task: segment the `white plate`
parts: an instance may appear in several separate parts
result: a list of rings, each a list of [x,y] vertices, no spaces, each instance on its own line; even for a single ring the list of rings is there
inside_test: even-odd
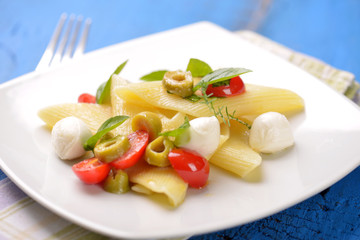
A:
[[[231,227],[259,219],[289,207],[315,194],[339,180],[360,164],[360,112],[357,106],[316,79],[281,59],[244,41],[229,32],[209,23],[199,23],[170,31],[134,40],[106,48],[89,54],[79,61],[42,73],[32,73],[6,83],[0,86],[0,107],[1,111],[0,140],[0,163],[3,170],[14,182],[30,196],[44,206],[65,218],[89,229],[109,236],[125,238],[162,238],[204,233]],[[104,192],[100,187],[83,185],[74,175],[71,170],[71,164],[60,160],[55,156],[49,143],[50,133],[37,116],[37,110],[54,103],[75,102],[79,94],[85,92],[95,93],[98,85],[105,81],[118,64],[129,58],[128,64],[122,72],[123,77],[133,80],[152,71],[162,69],[184,69],[190,57],[202,59],[207,62],[215,69],[221,67],[243,67],[252,69],[253,73],[243,75],[246,82],[291,89],[304,98],[306,107],[305,111],[290,119],[297,145],[281,154],[265,155],[262,166],[246,179],[241,179],[216,168],[212,168],[208,186],[202,190],[189,190],[185,202],[177,210],[171,210],[145,197],[131,193],[120,196]]]

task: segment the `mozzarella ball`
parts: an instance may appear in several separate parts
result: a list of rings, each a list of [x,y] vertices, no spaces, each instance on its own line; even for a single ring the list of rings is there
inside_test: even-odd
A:
[[[256,151],[264,153],[274,153],[282,150],[293,145],[294,143],[294,139],[291,128],[289,122],[285,116],[277,112],[268,112],[258,116],[254,121],[251,128],[249,138],[249,143],[252,148]]]
[[[67,117],[58,121],[54,126],[51,133],[51,139],[52,145],[56,153],[61,159],[66,160],[71,160],[79,157],[85,154],[86,151],[84,150],[83,145],[92,135],[91,131],[83,121],[75,117]]]
[[[195,151],[204,157],[208,158],[214,153],[217,148],[219,144],[220,138],[220,125],[218,119],[214,116],[210,117],[201,117],[194,119],[190,121],[189,134],[189,140],[185,143],[181,144],[180,148],[181,147],[189,149]]]

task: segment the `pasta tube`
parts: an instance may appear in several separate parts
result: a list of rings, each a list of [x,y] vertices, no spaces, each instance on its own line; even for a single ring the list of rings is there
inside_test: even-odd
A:
[[[169,202],[173,207],[177,207],[184,201],[186,194],[188,185],[178,175],[173,168],[169,167],[162,168],[150,166],[145,163],[141,163],[128,170],[128,174],[130,182],[137,184],[131,189],[140,193],[151,194],[152,192],[157,193],[163,194],[168,197]]]
[[[84,122],[89,128],[93,134],[97,132],[98,129],[101,125],[105,121],[112,116],[111,107],[107,105],[103,105],[83,103],[68,103],[64,104],[60,104],[46,107],[42,109],[38,112],[38,116],[51,128],[55,125],[56,122],[66,117],[74,116],[84,121]]]
[[[304,107],[303,99],[298,95],[290,90],[247,84],[245,93],[240,95],[229,98],[220,98],[213,102],[215,108],[217,109],[223,106],[227,106],[229,114],[235,112],[234,116],[239,117],[247,115],[258,115],[270,111],[274,111],[282,113],[294,112],[302,110]],[[182,98],[176,95],[167,93],[161,84],[161,82],[146,82],[144,83],[132,83],[120,88],[116,88],[116,92],[123,100],[130,102],[138,102],[140,99],[155,107],[163,108],[175,111],[179,111],[195,117],[211,116],[212,113],[205,104],[190,101]]]
[[[262,159],[259,153],[255,152],[248,144],[248,131],[246,127],[240,124],[233,122],[231,126],[229,139],[216,151],[209,161],[213,164],[219,167],[243,177],[253,170],[261,164]]]

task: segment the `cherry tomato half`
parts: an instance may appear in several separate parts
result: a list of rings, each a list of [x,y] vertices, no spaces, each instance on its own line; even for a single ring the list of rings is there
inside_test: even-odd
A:
[[[169,152],[168,158],[172,166],[184,181],[188,183],[190,187],[197,188],[202,188],[206,183],[208,179],[209,173],[209,164],[207,160],[203,157],[195,152],[190,150],[179,148],[181,149],[174,149]]]
[[[110,168],[109,164],[104,163],[100,161],[96,158],[91,158],[82,161],[72,166],[72,169],[77,176],[84,182],[88,184],[96,184],[102,182],[107,176],[110,170]]]
[[[149,135],[150,134],[145,131],[141,130],[137,130],[137,131],[132,133],[128,135],[129,142],[130,144],[130,148],[127,152],[117,159],[111,162],[110,163],[111,166],[116,168],[117,169],[125,169],[130,167],[136,164],[142,156],[144,153],[149,141]]]
[[[96,97],[92,95],[87,93],[85,93],[81,94],[78,98],[78,103],[96,103]]]
[[[209,95],[216,97],[229,97],[241,94],[245,92],[245,86],[240,76],[233,77],[230,81],[229,85],[220,86],[216,86],[214,87],[211,83],[208,87],[206,91],[206,94]]]

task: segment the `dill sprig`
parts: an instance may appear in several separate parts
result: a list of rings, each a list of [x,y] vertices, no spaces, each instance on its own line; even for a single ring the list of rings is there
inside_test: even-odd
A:
[[[213,102],[218,98],[212,97],[211,98],[212,94],[208,95],[206,92],[207,86],[205,83],[203,86],[202,84],[201,90],[202,94],[201,98],[203,99],[205,104],[207,105],[214,115],[215,116],[219,115],[218,114],[215,109],[213,105]]]
[[[240,118],[235,117],[235,114],[236,110],[234,110],[232,114],[229,114],[228,112],[228,108],[226,107],[225,109],[227,118],[233,120],[234,120],[246,126],[249,130],[251,129],[251,125],[247,123],[246,122],[239,119]]]
[[[245,125],[249,130],[252,126],[236,117],[235,116],[236,111],[234,110],[232,114],[231,115],[228,111],[228,107],[226,106],[221,106],[216,109],[215,108],[213,102],[217,100],[219,98],[213,97],[212,98],[212,94],[207,95],[206,90],[209,84],[203,83],[202,83],[200,88],[202,95],[203,96],[199,96],[203,101],[202,103],[206,104],[211,112],[212,112],[214,116],[218,117],[219,116],[223,121],[226,124],[230,127],[230,120],[234,120],[241,124]],[[223,111],[225,107],[225,116],[223,112]]]

